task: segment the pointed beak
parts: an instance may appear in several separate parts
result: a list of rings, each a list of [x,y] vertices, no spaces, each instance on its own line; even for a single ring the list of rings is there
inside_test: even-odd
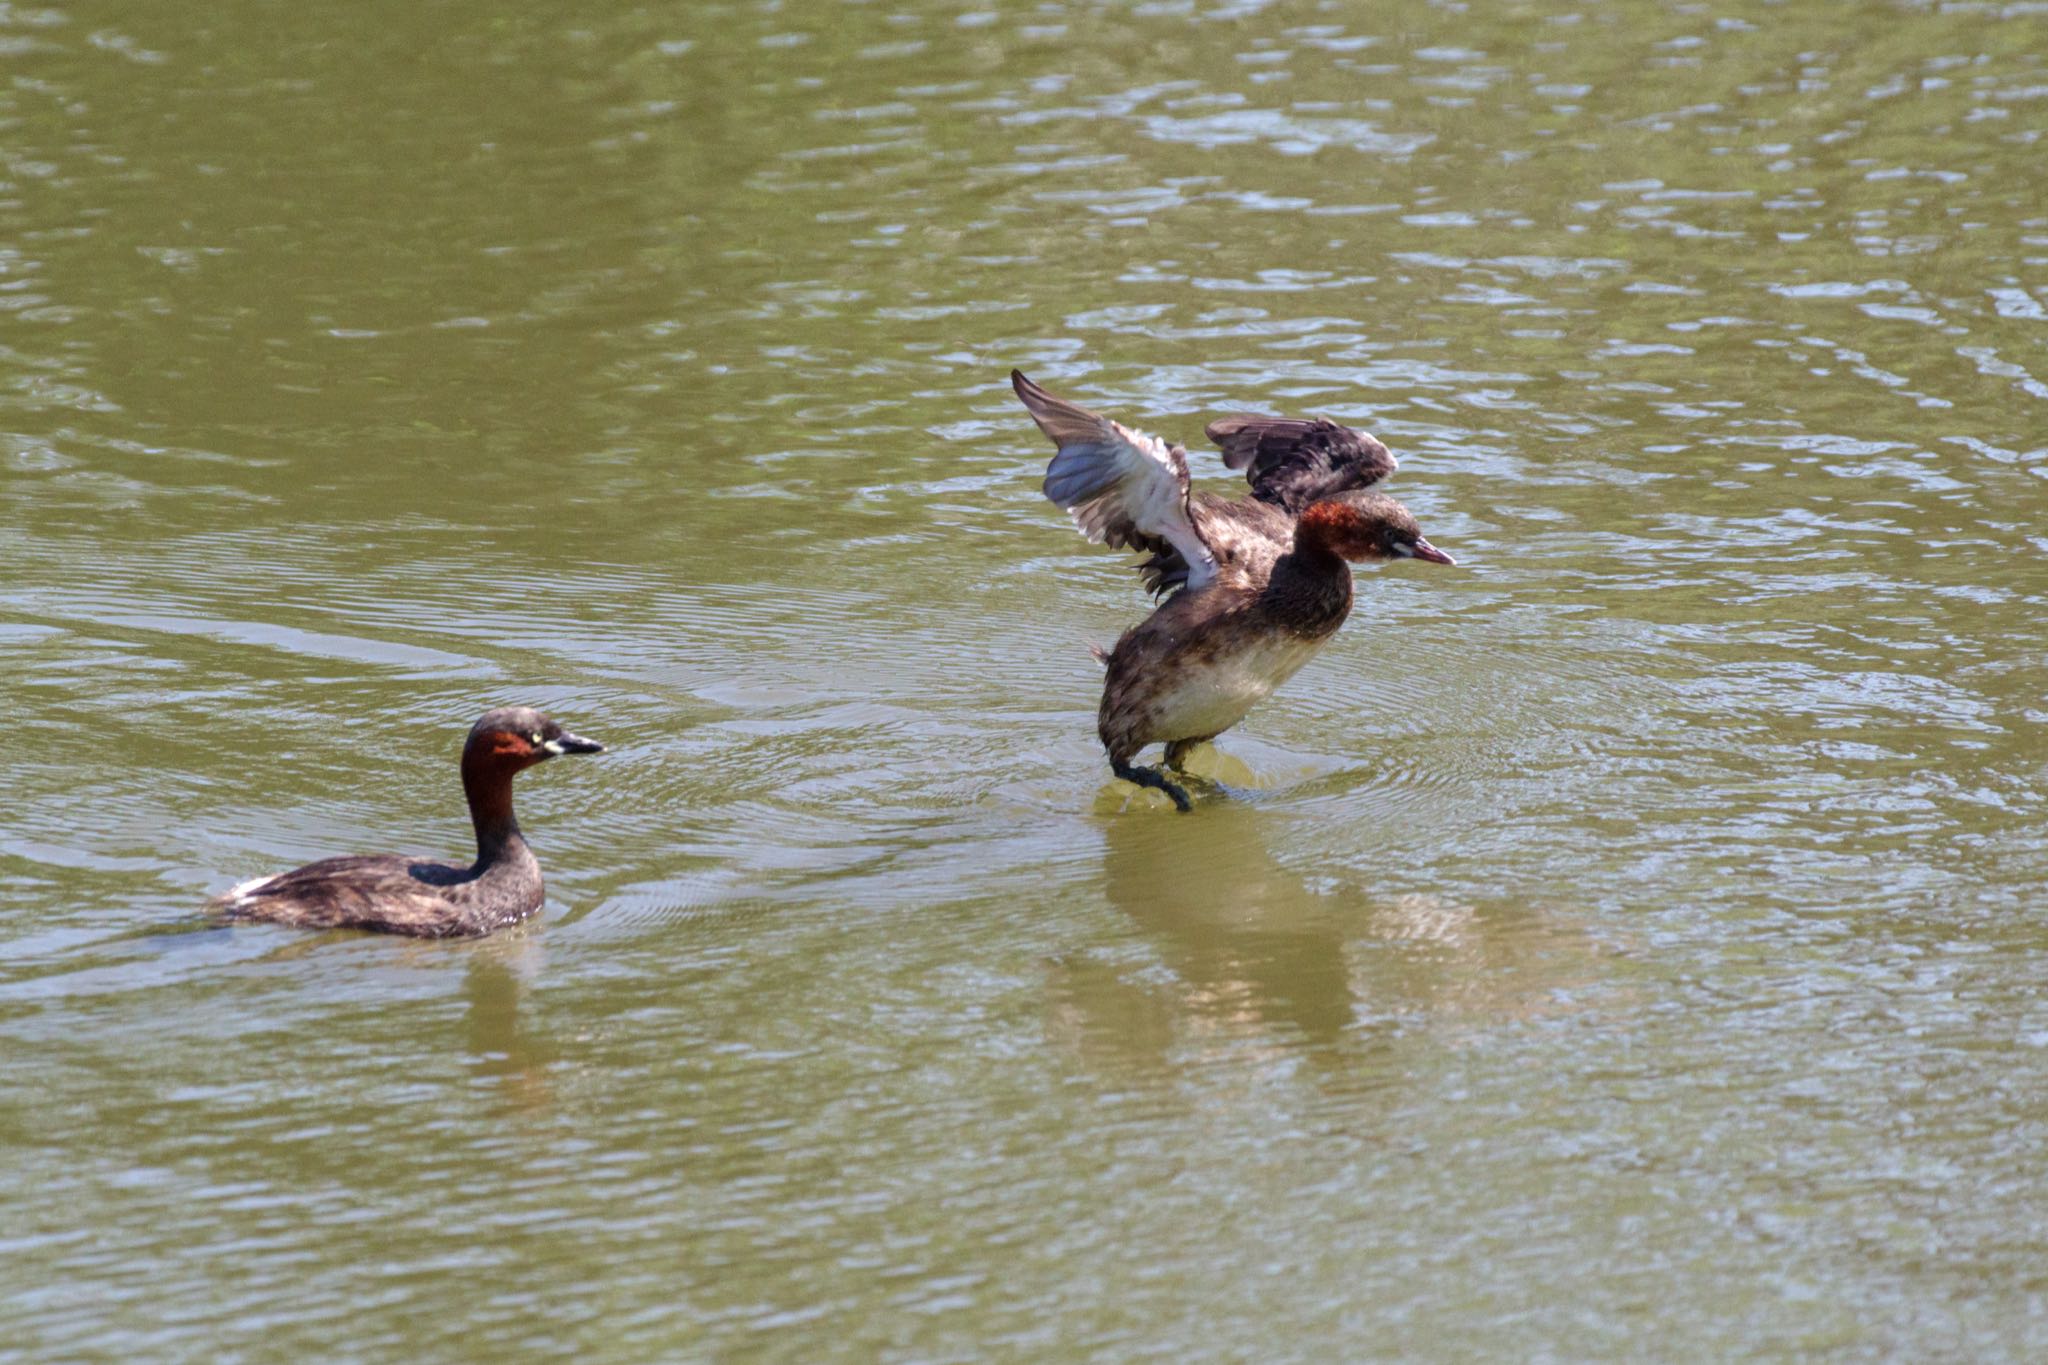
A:
[[[555,737],[545,741],[541,747],[547,752],[554,755],[569,754],[588,754],[605,752],[606,746],[599,742],[581,737],[565,731]]]
[[[1423,538],[1418,537],[1408,554],[1414,558],[1444,565],[1455,565],[1456,561],[1451,555],[1439,549]]]

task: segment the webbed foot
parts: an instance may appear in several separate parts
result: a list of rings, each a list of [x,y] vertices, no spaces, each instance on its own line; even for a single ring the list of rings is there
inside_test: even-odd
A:
[[[1126,762],[1111,759],[1112,769],[1118,777],[1143,787],[1149,787],[1163,792],[1171,798],[1180,812],[1189,812],[1193,807],[1185,789],[1167,778],[1158,769],[1133,765]]]

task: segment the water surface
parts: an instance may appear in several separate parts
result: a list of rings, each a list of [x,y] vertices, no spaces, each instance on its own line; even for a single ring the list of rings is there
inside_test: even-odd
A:
[[[2040,192],[2048,80],[2038,5],[1225,4],[276,6],[232,0],[205,9],[94,3],[0,7],[0,681],[9,700],[0,853],[5,1337],[39,1357],[248,1355],[1207,1359],[1795,1354],[2030,1358],[2048,1348],[2048,1059],[2043,608],[2048,605],[2048,217]],[[1008,368],[1181,440],[1232,408],[1322,412],[1375,430],[1404,461],[1393,487],[1460,566],[1366,569],[1353,623],[1294,683],[1201,761],[1224,790],[1190,815],[1105,779],[1089,653],[1145,610],[1129,566],[1080,540],[1036,491],[1048,450],[1006,390]],[[551,879],[542,920],[480,944],[208,928],[195,907],[230,881],[336,851],[462,851],[455,753],[477,712],[540,704],[616,751],[525,778],[521,811]]]

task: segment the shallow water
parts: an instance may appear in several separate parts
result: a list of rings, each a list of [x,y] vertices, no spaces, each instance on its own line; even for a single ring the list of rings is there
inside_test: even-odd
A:
[[[2038,4],[1037,5],[1006,10],[866,4],[282,7],[0,6],[0,641],[9,799],[0,811],[1,1327],[33,1356],[491,1355],[574,1349],[614,1358],[2005,1356],[2048,1350],[2048,923],[2043,923],[2048,460],[2048,53]],[[1006,390],[1008,368],[1182,440],[1234,407],[1323,412],[1376,430],[1404,460],[1392,488],[1461,564],[1363,570],[1360,611],[1325,654],[1202,761],[1221,786],[1190,815],[1104,779],[1088,653],[1145,609],[1127,565],[1080,540],[1035,490],[1048,450]],[[463,851],[455,752],[480,709],[538,703],[616,751],[528,776],[521,811],[551,879],[542,921],[478,944],[208,927],[198,903],[235,879],[341,850]]]

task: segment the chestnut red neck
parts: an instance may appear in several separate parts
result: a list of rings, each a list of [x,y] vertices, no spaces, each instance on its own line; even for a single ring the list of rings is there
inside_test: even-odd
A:
[[[1298,535],[1293,549],[1278,558],[1259,600],[1269,620],[1296,635],[1317,639],[1335,630],[1347,616],[1353,602],[1352,572],[1342,557],[1316,537]]]
[[[1313,504],[1303,511],[1297,522],[1295,542],[1297,549],[1343,558],[1340,546],[1357,537],[1363,528],[1363,517],[1353,508],[1338,501],[1321,501]]]
[[[474,746],[463,755],[462,770],[463,783],[477,839],[479,868],[494,862],[509,846],[522,839],[513,806],[513,783],[517,773],[530,764],[531,758],[494,748]]]

